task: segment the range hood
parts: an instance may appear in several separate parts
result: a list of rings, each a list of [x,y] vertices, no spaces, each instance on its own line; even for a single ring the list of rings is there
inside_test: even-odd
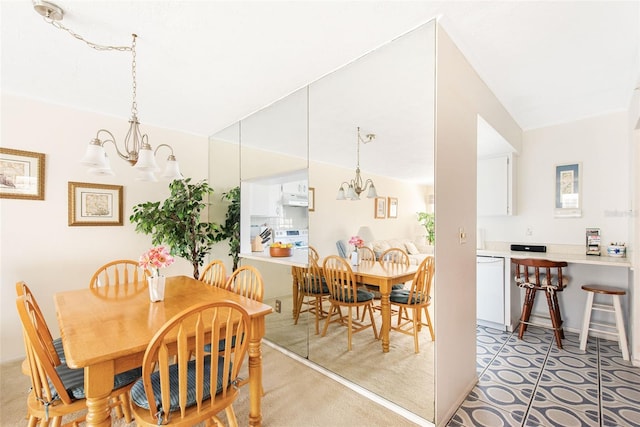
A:
[[[308,197],[297,194],[287,193],[283,193],[282,198],[282,206],[303,207],[308,207]]]

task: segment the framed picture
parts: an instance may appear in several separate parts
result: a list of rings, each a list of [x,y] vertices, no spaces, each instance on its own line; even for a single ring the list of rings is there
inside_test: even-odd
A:
[[[28,199],[35,200],[44,200],[44,187],[45,155],[40,153],[4,148],[0,148],[0,198]]]
[[[375,198],[374,213],[374,218],[379,218],[384,219],[386,216],[386,198],[384,197],[377,197]]]
[[[315,188],[309,186],[308,191],[308,210],[311,212],[315,211]]]
[[[555,171],[555,202],[554,217],[581,217],[581,163],[557,165]]]
[[[68,182],[68,226],[123,226],[123,186],[74,182]]]
[[[388,212],[387,217],[390,218],[397,218],[398,199],[397,198],[389,197],[388,200]]]

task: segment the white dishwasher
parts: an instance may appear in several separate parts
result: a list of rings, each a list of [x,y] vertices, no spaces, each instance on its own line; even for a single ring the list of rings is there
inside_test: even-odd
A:
[[[506,327],[505,316],[505,291],[504,280],[505,276],[504,269],[505,260],[501,257],[481,256],[477,256],[477,320],[482,324],[486,324],[503,329]]]

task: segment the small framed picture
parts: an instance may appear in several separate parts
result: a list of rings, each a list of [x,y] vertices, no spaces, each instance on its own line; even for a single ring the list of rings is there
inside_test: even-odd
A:
[[[33,200],[44,200],[44,187],[45,155],[40,153],[4,148],[0,148],[0,198],[28,199]]]
[[[388,218],[397,218],[398,210],[397,212],[398,206],[398,200],[397,198],[389,197],[388,200]]]
[[[74,182],[68,182],[68,226],[123,226],[123,186],[99,184]]]
[[[375,198],[374,213],[374,218],[379,219],[384,219],[386,216],[386,198],[384,197],[377,197]]]
[[[557,165],[555,169],[555,202],[554,217],[582,217],[581,202],[581,167],[580,163],[571,164]]]
[[[308,191],[308,208],[309,212],[311,212],[315,211],[315,188],[309,186]]]

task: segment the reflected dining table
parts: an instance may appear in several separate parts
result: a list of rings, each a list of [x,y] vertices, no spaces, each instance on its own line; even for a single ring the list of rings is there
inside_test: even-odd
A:
[[[56,293],[54,299],[67,364],[73,368],[83,368],[85,372],[85,388],[88,411],[85,422],[89,426],[111,426],[108,397],[113,385],[114,375],[142,365],[144,353],[154,334],[174,315],[197,303],[208,301],[230,300],[239,303],[249,314],[251,321],[251,331],[248,352],[250,407],[248,425],[260,426],[262,422],[261,404],[262,376],[262,356],[261,341],[265,332],[265,316],[272,312],[272,307],[220,288],[210,286],[187,276],[166,277],[165,297],[163,301],[151,302],[146,284],[123,284],[108,287],[67,291]]]
[[[382,323],[381,331],[380,335],[382,343],[382,349],[384,353],[389,352],[391,320],[391,313],[390,294],[393,285],[412,280],[419,266],[412,264],[408,266],[400,263],[375,261],[371,260],[361,260],[357,266],[351,265],[357,284],[377,286],[381,295],[380,300]],[[297,300],[298,287],[294,274],[293,289],[293,301]],[[295,317],[296,304],[294,304],[294,315]],[[322,263],[320,260],[319,264],[321,267]]]
[[[412,280],[418,268],[418,265],[406,265],[401,263],[366,260],[361,260],[357,266],[351,266],[357,282],[360,284],[373,285],[379,287],[380,297],[380,303],[382,322],[381,333],[382,349],[384,353],[389,352],[391,320],[391,313],[390,294],[393,285]]]

